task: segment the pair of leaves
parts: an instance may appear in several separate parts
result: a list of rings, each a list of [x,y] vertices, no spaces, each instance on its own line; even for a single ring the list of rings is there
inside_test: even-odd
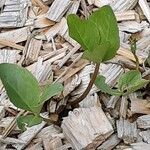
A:
[[[93,13],[87,20],[82,20],[76,15],[72,14],[68,16],[67,21],[69,29],[69,35],[81,45],[85,51],[84,54],[85,58],[86,58],[91,61],[96,62],[100,62],[108,60],[114,57],[115,56],[120,44],[119,37],[119,32],[115,15],[114,15],[113,11],[110,6],[107,5],[102,7],[98,10]]]
[[[142,80],[141,73],[139,71],[135,70],[132,70],[125,73],[119,78],[118,85],[117,84],[118,89],[111,89],[109,85],[105,83],[105,77],[100,75],[101,76],[98,76],[95,82],[95,85],[103,92],[107,93],[111,95],[121,96],[122,95],[127,95],[147,85],[150,81],[143,79]]]
[[[8,96],[10,100],[16,107],[29,111],[34,112],[32,113],[37,115],[35,116],[39,116],[39,114],[44,103],[46,101],[52,97],[52,96],[56,95],[62,91],[63,89],[62,85],[58,83],[47,85],[42,92],[39,86],[38,82],[34,76],[26,69],[22,67],[20,67],[14,64],[2,63],[4,64],[0,64],[0,78],[6,90]],[[29,119],[24,119],[25,121]]]

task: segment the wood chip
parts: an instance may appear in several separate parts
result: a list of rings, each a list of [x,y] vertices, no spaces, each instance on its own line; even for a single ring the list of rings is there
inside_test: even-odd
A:
[[[102,7],[102,6],[110,4],[110,0],[94,0],[94,3],[93,4],[98,7]],[[91,1],[90,3],[92,3]]]
[[[5,49],[1,50],[0,51],[0,63],[17,63],[17,62],[20,58],[19,51],[15,50]]]
[[[149,144],[142,142],[138,142],[140,143],[135,143],[131,144],[131,146],[133,149],[134,150],[149,150],[150,146],[150,144]]]
[[[42,41],[41,40],[31,39],[31,40],[28,47],[27,51],[25,55],[25,64],[28,65],[36,61],[37,61],[39,54],[42,44]]]
[[[30,4],[29,2],[31,1],[27,0],[18,0],[13,2],[13,1],[6,0],[3,11],[2,12],[0,15],[0,25],[1,29],[3,27],[7,28],[16,27],[21,27],[25,24],[27,17],[28,8]]]
[[[150,108],[148,106],[150,102],[147,100],[140,99],[136,98],[138,99],[131,99],[131,110],[132,114],[137,114],[135,113],[142,114],[150,114]]]
[[[145,0],[139,0],[139,2],[138,2],[144,14],[149,22],[150,22],[150,8],[147,1]]]
[[[119,97],[117,96],[111,96],[110,100],[107,102],[107,108],[114,109],[116,104],[119,99]]]
[[[20,134],[18,139],[23,141],[25,144],[21,144],[17,143],[18,144],[13,144],[13,145],[17,150],[21,150],[27,146],[36,135],[39,131],[40,133],[40,130],[44,127],[46,123],[44,122],[40,123],[42,124],[36,125],[34,126],[29,128],[24,132]]]
[[[61,130],[58,126],[52,125],[49,126],[44,128],[39,132],[41,133],[38,133],[37,138],[42,138],[44,147],[45,150],[51,150],[49,149],[55,150],[57,148],[62,146],[62,142],[60,137],[57,137],[58,134],[61,133]]]
[[[135,20],[139,19],[139,17],[137,13],[133,10],[128,10],[130,11],[120,12],[116,12],[115,14],[118,22],[119,21],[128,21]]]
[[[5,107],[4,106],[0,106],[0,121],[5,115]]]
[[[144,116],[138,117],[137,122],[138,127],[141,128],[145,129],[150,128],[150,115],[142,115]]]
[[[124,142],[128,144],[131,143],[135,142],[137,139],[137,131],[136,122],[131,123],[127,120],[125,120],[121,118],[120,120],[117,120],[117,128],[118,138],[123,139]]]
[[[97,148],[97,150],[111,150],[117,145],[118,145],[121,140],[121,138],[120,140],[117,136],[117,134],[114,134],[110,136],[102,145]]]
[[[110,123],[104,113],[100,107],[93,107],[91,108],[80,108],[76,109],[72,112],[69,113],[69,116],[63,119],[62,126],[63,132],[66,138],[71,142],[75,149],[79,150],[84,149],[88,149],[96,147],[100,144],[101,144],[103,140],[104,140],[113,133],[113,129]]]
[[[3,32],[5,33],[0,33],[0,39],[5,40],[16,43],[22,42],[26,40],[27,40],[27,38],[30,33],[30,31],[28,27],[23,27],[25,28],[16,29],[11,31]],[[0,48],[1,48],[5,46],[0,44]]]
[[[123,96],[121,100],[120,113],[120,117],[126,118],[128,105],[127,97]]]
[[[121,0],[114,0],[116,1],[111,0],[111,3],[110,4],[115,12],[120,12],[129,10],[133,8],[134,8],[138,1],[139,0],[125,0],[127,1]]]
[[[92,95],[88,94],[86,98],[82,101],[79,103],[79,107],[84,108],[97,107],[101,107],[101,104],[98,96],[97,93],[95,93]]]
[[[150,130],[145,130],[147,131],[143,131],[138,134],[142,137],[143,141],[150,144]]]
[[[77,74],[68,79],[64,82],[64,88],[63,93],[64,97],[65,97],[73,91],[76,87],[80,85],[81,81],[81,80]]]
[[[59,22],[62,18],[63,16],[69,8],[71,6],[72,2],[69,0],[64,0],[66,1],[62,0],[55,0],[49,9],[47,13],[47,18],[54,21]]]

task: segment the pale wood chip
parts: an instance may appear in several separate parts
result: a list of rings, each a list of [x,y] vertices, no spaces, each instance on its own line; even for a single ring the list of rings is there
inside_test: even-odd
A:
[[[72,2],[73,1],[67,0],[63,1],[65,0],[55,0],[52,4],[47,13],[47,18],[54,21],[59,22],[62,18],[63,16],[69,8],[71,6]]]
[[[134,150],[149,150],[150,146],[150,144],[149,144],[142,142],[138,142],[140,143],[135,143],[131,144],[131,146],[133,149]]]
[[[126,1],[122,0],[109,0],[110,2],[110,4],[115,12],[120,12],[133,9],[137,3],[139,1],[137,0],[124,0]]]
[[[37,61],[39,54],[39,53],[41,49],[42,44],[42,40],[37,40],[33,38],[33,40],[32,38],[29,44],[28,48],[25,54],[24,53],[25,57],[24,60],[25,58],[24,62],[25,61],[24,63],[28,65],[29,64],[33,63],[33,62]]]
[[[140,114],[150,114],[150,107],[149,106],[150,102],[147,100],[140,99],[136,98],[137,99],[131,99],[130,97],[131,103],[131,110],[132,114],[137,114],[135,113]]]
[[[138,117],[137,122],[138,127],[141,128],[145,129],[150,128],[150,115],[145,115]]]
[[[113,150],[114,147],[120,143],[121,139],[120,140],[117,136],[117,134],[114,134],[110,136],[102,145],[97,148],[97,150]]]
[[[137,13],[133,10],[130,10],[122,12],[116,12],[115,14],[118,22],[119,21],[128,21],[135,20],[139,20],[139,17]]]
[[[17,62],[20,58],[19,51],[15,50],[6,49],[2,49],[1,51],[0,49],[0,63],[17,63]]]
[[[13,30],[2,33],[0,33],[0,39],[16,43],[22,42],[26,40],[27,40],[28,35],[30,34],[30,30],[29,27],[24,27],[22,28]],[[0,44],[0,48],[4,47],[4,46]]]
[[[120,111],[120,117],[126,118],[128,105],[128,101],[126,96],[122,96],[121,100]]]
[[[119,119],[121,120],[117,120],[117,128],[118,138],[123,139],[124,143],[128,143],[127,144],[135,142],[137,139],[137,129],[136,122],[131,123],[127,120],[125,120],[121,118]]]
[[[30,4],[30,1],[28,0],[18,0],[13,2],[6,0],[5,3],[4,8],[1,14],[0,15],[0,27],[10,28],[13,27],[23,27],[26,21],[27,17],[28,8]]]
[[[13,144],[13,145],[17,150],[21,150],[26,147],[37,134],[37,133],[41,131],[41,130],[45,125],[47,123],[43,122],[41,124],[33,126],[29,128],[24,132],[22,133],[18,136],[18,140],[20,140],[24,142],[26,144],[22,144],[16,143],[18,144]]]
[[[0,121],[5,115],[5,107],[0,105]]]
[[[99,98],[97,94],[98,93],[94,93],[93,95],[88,94],[87,97],[80,102],[79,105],[80,108],[84,108],[97,107],[101,107],[100,99]]]
[[[149,143],[150,145],[150,130],[149,129],[145,131],[141,131],[139,134],[142,138],[144,142]]]
[[[64,118],[61,126],[63,130],[63,132],[65,136],[70,142],[76,150],[86,149],[90,149],[95,148],[100,144],[109,136],[113,133],[113,129],[111,125],[101,108],[102,107],[92,107],[90,108],[80,108],[76,109],[72,112],[69,112],[69,116]]]
[[[145,0],[139,0],[139,2],[138,2],[144,14],[149,22],[150,22],[150,8],[147,1]]]

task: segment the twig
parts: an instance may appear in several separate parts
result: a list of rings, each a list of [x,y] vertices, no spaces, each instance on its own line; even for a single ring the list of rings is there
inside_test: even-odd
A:
[[[74,101],[70,103],[72,104],[71,105],[75,106],[79,104],[79,102],[80,102],[87,96],[91,89],[97,76],[99,72],[100,63],[96,63],[96,66],[93,74],[87,88],[86,89],[82,95]]]

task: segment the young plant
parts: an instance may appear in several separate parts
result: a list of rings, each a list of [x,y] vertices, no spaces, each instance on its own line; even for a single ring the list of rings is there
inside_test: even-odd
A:
[[[73,104],[77,104],[85,98],[89,92],[96,78],[99,71],[99,67],[100,63],[108,60],[113,58],[115,56],[120,44],[119,36],[119,32],[117,24],[117,21],[112,9],[110,6],[107,5],[102,7],[98,10],[93,13],[87,20],[82,20],[76,15],[72,14],[68,16],[67,21],[69,29],[69,35],[81,45],[84,51],[84,58],[85,58],[95,63],[96,65],[94,73],[88,86],[84,93],[78,99],[73,102]]]
[[[0,78],[6,90],[8,96],[11,102],[17,107],[33,113],[32,115],[23,116],[19,117],[17,121],[20,128],[24,130],[26,126],[27,127],[30,127],[34,125],[38,124],[42,122],[42,119],[40,115],[40,112],[43,106],[44,102],[48,100],[52,97],[60,93],[63,89],[62,85],[58,83],[53,84],[45,86],[45,88],[41,90],[41,89],[35,77],[26,69],[22,67],[18,66],[14,64],[3,63],[1,64],[0,65]]]
[[[101,75],[97,77],[97,79],[95,81],[95,85],[103,92],[111,95],[122,96],[128,95],[147,85],[150,81],[148,80],[142,79],[141,74],[138,70],[132,70],[130,71],[129,71],[125,73],[120,77],[117,85],[117,89],[111,89],[109,85],[105,83],[105,77]]]
[[[136,53],[137,48],[136,47],[136,38],[135,38],[131,36],[130,41],[131,47],[131,51],[133,54],[136,61],[136,70],[132,70],[125,73],[120,77],[117,85],[117,89],[111,89],[105,82],[105,77],[103,76],[98,76],[95,82],[95,85],[103,92],[107,93],[111,95],[122,96],[128,95],[145,86],[150,82],[149,80],[142,79],[141,72],[140,74],[139,67],[139,61],[137,56]]]

